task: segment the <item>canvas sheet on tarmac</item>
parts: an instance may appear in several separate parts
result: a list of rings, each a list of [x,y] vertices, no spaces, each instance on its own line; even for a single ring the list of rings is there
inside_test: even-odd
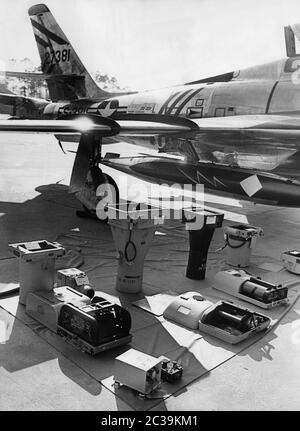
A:
[[[50,344],[65,357],[115,394],[136,410],[149,410],[166,398],[178,391],[183,391],[191,382],[213,370],[236,355],[247,355],[247,348],[255,342],[255,357],[264,357],[268,348],[268,341],[263,334],[257,334],[252,338],[233,346],[215,338],[196,331],[192,331],[168,321],[162,317],[162,309],[177,294],[190,291],[196,291],[213,302],[225,299],[270,316],[273,326],[286,311],[286,307],[281,306],[272,310],[263,310],[211,288],[213,276],[216,272],[227,267],[224,253],[213,253],[223,245],[223,237],[221,229],[216,231],[210,248],[206,280],[200,281],[188,280],[185,275],[188,252],[188,236],[182,225],[174,223],[159,226],[159,235],[156,235],[145,262],[143,290],[142,294],[121,294],[115,290],[115,281],[117,266],[116,252],[109,226],[92,222],[87,229],[67,232],[49,240],[56,240],[69,249],[77,250],[83,257],[84,262],[80,268],[87,273],[91,284],[98,295],[103,296],[128,308],[132,317],[132,338],[131,347],[157,357],[163,355],[181,362],[184,370],[182,379],[174,384],[163,383],[161,390],[153,394],[151,399],[140,399],[135,392],[123,386],[115,388],[113,384],[114,366],[114,358],[128,349],[128,344],[92,357],[77,350],[63,341],[60,337],[26,315],[24,307],[18,304],[18,296],[14,295],[0,300],[0,306],[16,318],[7,322],[10,339],[18,338],[16,321],[20,321],[31,329],[43,340]],[[291,302],[296,298],[300,290],[299,278],[284,270],[277,272],[264,270],[258,266],[267,260],[258,254],[253,256],[253,264],[247,270],[254,275],[260,275],[264,280],[289,284],[289,297]],[[18,259],[10,259],[6,256],[0,263],[1,278],[0,289],[8,285],[12,288],[18,288]],[[150,305],[150,313],[132,304],[138,300]],[[280,262],[271,259],[271,263],[279,265]]]

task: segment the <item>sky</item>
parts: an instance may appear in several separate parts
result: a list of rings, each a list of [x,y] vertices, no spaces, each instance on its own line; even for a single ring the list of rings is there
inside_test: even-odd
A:
[[[129,0],[44,0],[87,68],[91,72],[99,71],[116,77],[120,85],[135,90],[159,88],[183,83],[279,59],[285,56],[285,47],[283,26],[300,22],[300,0]],[[4,68],[10,58],[21,59],[28,56],[37,66],[40,61],[27,11],[29,7],[35,4],[34,0],[0,0],[0,69]]]

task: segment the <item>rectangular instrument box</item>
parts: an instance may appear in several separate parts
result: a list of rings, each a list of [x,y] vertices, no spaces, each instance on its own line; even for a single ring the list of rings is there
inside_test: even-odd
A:
[[[187,224],[186,227],[187,230],[198,230],[202,228],[207,225],[211,225],[217,228],[222,226],[223,221],[224,217],[224,213],[222,213],[208,209],[204,207],[190,206],[192,207],[182,208],[182,222]]]
[[[239,306],[230,302],[222,301],[215,304],[206,299],[196,292],[188,292],[178,296],[169,304],[164,313],[164,317],[188,328],[205,332],[231,344],[236,344],[267,328],[271,321],[268,317]]]
[[[56,242],[52,243],[46,240],[41,240],[37,241],[23,242],[21,243],[9,244],[9,248],[16,257],[18,257],[27,262],[31,262],[43,259],[56,258],[63,256],[65,254],[65,250],[63,246]]]
[[[257,333],[262,331],[268,328],[271,321],[268,317],[229,302],[224,301],[220,301],[205,310],[199,322],[199,330],[211,335],[231,344],[236,344],[243,341]]]
[[[103,298],[99,298],[98,302],[78,307],[72,304],[66,304],[61,308],[58,319],[57,332],[63,338],[74,347],[93,355],[97,354],[104,351],[130,342],[132,338],[130,333],[131,325],[131,317],[128,311],[117,304],[112,303]]]
[[[29,292],[33,292],[41,290],[45,290],[52,291],[54,285],[55,271],[55,262],[57,258],[62,257],[65,253],[65,249],[58,243],[54,242],[54,243],[44,240],[10,244],[9,247],[13,254],[18,257],[19,263],[19,279],[20,283],[19,302],[24,305],[26,305],[27,296]]]
[[[288,288],[266,282],[258,278],[253,277],[242,270],[230,269],[218,272],[215,276],[213,287],[228,294],[265,309],[270,309],[277,306],[288,303]]]
[[[263,230],[261,227],[239,224],[241,225],[225,226],[224,229],[224,233],[225,235],[229,235],[233,237],[242,238],[246,240],[249,240],[254,238],[258,236],[262,236],[264,235]]]
[[[85,285],[89,285],[89,280],[86,274],[82,271],[76,268],[69,268],[65,269],[59,270],[57,272],[57,285],[60,286],[65,286],[67,285],[75,289],[76,289],[76,287]]]
[[[300,251],[298,250],[290,250],[292,251],[288,251],[282,252],[281,258],[284,265],[287,270],[295,274],[300,275]]]
[[[75,290],[67,286],[63,286],[52,289],[52,291],[42,290],[28,293],[26,303],[26,313],[36,320],[38,321],[51,330],[55,332],[57,331],[57,324],[59,312],[63,305],[69,302],[82,306],[90,303],[90,298]]]
[[[134,349],[130,349],[115,359],[115,370],[114,379],[116,385],[122,384],[137,391],[140,395],[147,395],[153,392],[161,386],[161,374],[162,360],[149,355]]]

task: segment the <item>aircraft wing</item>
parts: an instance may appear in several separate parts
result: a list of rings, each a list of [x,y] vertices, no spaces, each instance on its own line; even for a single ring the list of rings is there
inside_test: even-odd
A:
[[[18,117],[35,118],[39,118],[44,108],[49,102],[43,99],[34,98],[18,95],[11,93],[6,93],[0,92],[0,114],[7,114]]]
[[[33,98],[15,94],[10,92],[11,93],[1,93],[0,91],[0,103],[10,105],[14,104],[16,99],[18,100],[27,101],[35,101],[33,102],[39,101],[44,103],[47,102],[43,99]]]
[[[222,117],[215,117],[195,119],[193,121],[197,124],[200,129],[211,130],[221,130],[258,129],[300,129],[300,115],[288,114],[281,115],[257,114],[255,115],[245,115]]]
[[[254,115],[193,119],[151,114],[123,114],[112,119],[93,115],[79,116],[70,116],[60,120],[0,120],[0,131],[63,133],[87,133],[105,137],[112,137],[118,141],[126,140],[141,145],[141,141],[137,138],[165,137],[165,144],[161,146],[160,152],[171,153],[178,153],[178,142],[180,142],[180,153],[191,160],[191,153],[193,161],[198,161],[227,163],[226,159],[233,155],[237,161],[238,167],[255,168],[266,170],[271,170],[278,166],[282,160],[287,159],[300,150],[300,115]],[[264,157],[265,163],[258,163],[257,157]],[[189,144],[193,146],[192,152],[188,148]],[[228,165],[235,165],[228,160]],[[4,96],[10,98],[9,94]]]
[[[7,71],[0,71],[0,76],[7,77],[26,78],[41,79],[45,79],[47,75],[42,74],[44,73],[34,72],[25,72]]]
[[[240,135],[245,133],[253,136],[261,134],[263,132],[272,136],[288,136],[297,138],[300,134],[300,115],[247,115],[224,117],[218,117],[194,119],[193,120],[179,117],[151,114],[123,114],[114,117],[110,121],[118,125],[120,129],[119,136],[134,134],[144,134],[175,133],[194,132],[200,134],[215,132],[225,137],[229,134],[235,134]],[[0,121],[0,131],[20,131],[41,132],[41,123],[50,132],[52,128],[54,133],[57,129],[58,122],[71,121],[75,123],[84,119],[88,119],[90,127],[85,130],[92,133],[95,129],[95,125],[105,121],[106,118],[95,115],[85,115],[81,116],[65,116],[60,120],[4,120]],[[0,93],[0,97],[8,101],[16,97],[24,98],[21,96]]]
[[[192,121],[184,119],[169,120],[161,116],[155,116],[155,119],[145,118],[145,115],[132,116],[128,116],[128,119],[124,119],[116,120],[95,115],[81,115],[83,116],[70,115],[58,120],[0,120],[0,131],[39,133],[46,132],[50,133],[63,132],[76,132],[88,134],[96,133],[101,135],[101,131],[104,131],[103,136],[113,136],[117,134],[121,137],[126,135],[135,134],[145,135],[149,136],[163,134],[188,134],[197,129],[197,125]]]
[[[247,115],[240,116],[194,119],[199,129],[192,143],[195,153],[195,159],[204,162],[221,163],[233,167],[266,171],[272,171],[281,175],[299,178],[300,174],[300,115]],[[164,151],[168,152],[167,144]]]
[[[245,115],[241,116],[223,117],[198,119],[194,120],[200,130],[198,135],[216,140],[221,138],[223,142],[233,139],[242,145],[246,142],[267,143],[275,143],[288,144],[292,143],[297,144],[300,133],[300,115]]]
[[[99,134],[103,136],[112,132],[112,127],[102,123],[99,124],[95,123],[91,123],[87,120],[83,119],[83,120],[74,121],[64,120],[3,120],[0,121],[0,131],[5,132],[39,133],[84,133],[88,131],[91,134]]]
[[[70,74],[66,75],[62,74],[56,75],[38,72],[28,72],[6,71],[0,71],[0,76],[2,76],[6,78],[18,78],[22,79],[41,80],[45,80],[54,79],[58,77],[61,79],[65,79],[67,80],[71,78],[80,80],[84,79],[82,75]]]
[[[173,137],[163,136],[159,133],[155,136],[155,122],[153,126],[151,135],[151,128],[146,125],[145,134],[148,130],[148,137],[154,136],[152,148],[156,141],[159,153],[163,153],[179,155],[191,162],[208,162],[219,163],[234,167],[271,171],[279,168],[284,170],[279,172],[299,176],[300,156],[300,115],[246,115],[242,116],[203,118],[190,120],[180,119],[186,121],[180,125],[185,127]],[[135,121],[136,115],[128,119],[124,114],[115,118],[121,129],[120,134],[114,138],[121,140],[125,138],[127,142],[143,145],[141,134],[140,124]],[[176,123],[179,119],[171,117],[164,120],[167,124]],[[153,122],[157,116],[144,113],[143,120],[147,117]]]
[[[0,120],[0,131],[29,132],[71,132],[98,133],[105,130],[105,136],[119,136],[120,140],[124,137],[133,137],[141,135],[149,136],[177,135],[182,138],[193,139],[200,143],[207,144],[215,144],[220,142],[224,145],[235,142],[242,146],[249,143],[264,144],[268,143],[281,146],[290,145],[300,147],[300,115],[247,115],[239,116],[193,119],[193,120],[171,116],[151,114],[124,114],[112,119],[94,115],[74,116],[66,116],[59,120]],[[23,98],[16,95],[0,94],[0,102],[9,102],[16,98]]]
[[[218,117],[194,119],[189,119],[167,116],[163,116],[148,114],[130,115],[123,114],[113,118],[120,125],[120,136],[134,136],[143,133],[150,135],[161,132],[156,127],[157,123],[163,120],[165,124],[163,132],[171,132],[176,130],[181,133],[183,138],[186,131],[186,138],[191,137],[191,132],[198,141],[212,144],[221,141],[223,144],[232,142],[232,139],[243,145],[247,142],[266,143],[279,143],[283,145],[292,143],[298,145],[300,133],[300,115],[248,115],[224,117]]]
[[[197,183],[204,181],[208,189],[217,190],[224,188],[225,193],[236,189],[237,195],[244,193],[248,198],[254,196],[267,201],[272,201],[286,205],[299,205],[300,172],[300,116],[292,115],[255,115],[194,119],[189,119],[148,114],[128,115],[124,114],[118,118],[106,118],[94,115],[72,116],[59,120],[8,120],[0,121],[0,131],[55,133],[79,133],[81,136],[73,168],[70,191],[77,192],[84,186],[94,143],[94,137],[115,138],[118,142],[128,139],[139,145],[141,141],[154,142],[158,139],[161,143],[160,152],[171,153],[181,151],[184,155],[188,148],[189,163],[159,159],[139,161],[123,161],[115,159],[113,168],[123,171],[129,169],[150,179],[150,171],[155,179],[159,177],[172,181],[181,180]],[[106,164],[111,163],[106,159]]]
[[[107,118],[94,115],[85,115],[81,116],[71,115],[58,120],[0,120],[0,131],[26,132],[71,133],[96,133],[105,136],[117,136],[117,139],[128,138],[134,143],[136,137],[141,136],[149,137],[170,136],[191,140],[201,147],[217,145],[225,146],[234,144],[243,147],[254,144],[262,146],[270,145],[272,148],[279,147],[298,149],[300,145],[300,115],[251,115],[194,119],[189,119],[171,116],[151,114],[123,114],[111,118]],[[22,97],[8,94],[0,94],[0,103],[9,102]]]

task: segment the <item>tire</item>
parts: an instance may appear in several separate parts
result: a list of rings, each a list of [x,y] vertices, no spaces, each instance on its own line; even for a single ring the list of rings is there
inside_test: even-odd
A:
[[[96,214],[104,210],[107,204],[119,204],[119,190],[117,185],[113,178],[107,174],[103,174],[100,168],[96,167],[90,170],[91,181],[89,183],[89,199],[91,199],[92,204],[88,206],[84,204],[84,200],[81,195],[76,197],[81,201],[83,207],[83,211],[77,211],[76,214],[79,217],[86,217],[95,219],[102,222],[107,222],[108,218],[101,218]],[[104,192],[104,195],[101,200],[101,193],[100,196],[97,192],[100,185],[101,186],[104,185],[102,192]],[[114,195],[110,197],[111,185],[114,189]],[[105,184],[110,185],[107,189],[107,195],[105,189]],[[103,200],[103,208],[101,203]]]

